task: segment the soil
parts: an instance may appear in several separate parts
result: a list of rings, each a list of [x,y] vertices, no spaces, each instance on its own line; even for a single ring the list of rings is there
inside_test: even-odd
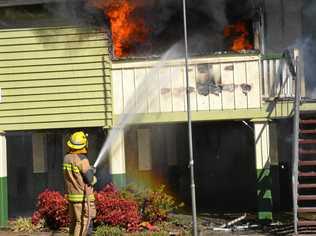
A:
[[[232,221],[239,218],[245,214],[200,214],[198,220],[198,225],[200,232],[200,236],[221,236],[244,235],[252,236],[269,235],[293,235],[293,227],[291,213],[284,213],[280,214],[275,214],[274,224],[265,225],[259,224],[256,220],[256,214],[247,214],[246,218],[229,227],[225,227],[220,227]],[[175,232],[169,235],[179,236],[178,232],[183,231],[190,232],[192,219],[191,215],[178,214],[173,216],[172,222],[159,225],[157,225],[160,229],[164,229],[168,232]],[[10,231],[0,230],[0,236],[67,236],[68,234],[64,233],[54,232],[24,233],[15,233]],[[315,233],[316,230],[308,229]],[[138,235],[136,233],[132,236]]]

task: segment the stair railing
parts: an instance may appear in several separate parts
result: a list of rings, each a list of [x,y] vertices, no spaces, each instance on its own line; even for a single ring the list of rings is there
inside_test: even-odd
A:
[[[299,151],[299,130],[300,114],[301,92],[301,83],[300,62],[300,58],[298,55],[294,55],[294,63],[289,51],[285,51],[284,56],[285,60],[289,67],[289,69],[295,81],[295,97],[293,111],[294,111],[293,124],[293,161],[292,170],[293,202],[293,214],[294,232],[296,236],[298,233],[298,177],[298,173]]]

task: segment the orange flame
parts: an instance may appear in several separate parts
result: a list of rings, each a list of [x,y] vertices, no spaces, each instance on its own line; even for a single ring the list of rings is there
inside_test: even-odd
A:
[[[98,8],[102,9],[108,18],[110,22],[111,26],[112,36],[114,47],[115,56],[119,57],[123,57],[128,55],[130,50],[136,44],[145,42],[148,38],[149,30],[146,26],[144,20],[137,16],[133,15],[135,11],[136,7],[130,0],[92,0],[92,4]]]
[[[231,46],[230,47],[231,50],[236,52],[240,52],[242,50],[248,50],[253,49],[253,45],[249,42],[248,37],[249,39],[249,33],[247,30],[246,23],[241,21],[237,21],[235,24],[231,25],[225,27],[224,31],[224,35],[226,38],[230,38],[233,37],[233,41]]]

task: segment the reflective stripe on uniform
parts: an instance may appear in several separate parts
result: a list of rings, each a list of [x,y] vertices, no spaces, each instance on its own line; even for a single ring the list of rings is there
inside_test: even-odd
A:
[[[85,195],[83,194],[67,194],[66,196],[67,200],[69,200],[71,202],[84,202],[82,201],[87,200]],[[92,194],[91,194],[87,197],[89,197],[89,201],[94,201],[95,199],[94,195]]]
[[[66,170],[71,171],[76,173],[80,173],[80,171],[78,167],[71,164],[65,164],[67,163],[63,164],[63,169]]]

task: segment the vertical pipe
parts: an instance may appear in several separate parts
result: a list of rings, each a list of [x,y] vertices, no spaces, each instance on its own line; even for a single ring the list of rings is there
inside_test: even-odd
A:
[[[185,69],[186,83],[187,105],[188,128],[189,146],[190,161],[189,166],[190,166],[191,182],[191,190],[192,210],[193,232],[193,236],[197,236],[198,234],[197,223],[196,202],[195,186],[194,173],[194,163],[193,152],[192,131],[192,125],[190,97],[189,85],[188,54],[188,44],[187,29],[187,25],[186,4],[186,0],[183,0],[183,13],[184,29],[185,51]]]
[[[295,101],[294,105],[293,134],[293,164],[292,173],[293,195],[293,212],[294,228],[295,234],[298,234],[298,217],[297,213],[298,209],[297,200],[298,190],[297,186],[298,182],[298,171],[299,149],[299,128],[300,112],[299,107],[300,109],[301,89],[301,75],[300,70],[299,57],[296,57],[295,60],[296,66],[296,70],[297,72],[295,78]]]
[[[260,37],[261,54],[265,55],[264,54],[266,53],[265,36],[265,15],[263,7],[261,7],[260,10]]]

